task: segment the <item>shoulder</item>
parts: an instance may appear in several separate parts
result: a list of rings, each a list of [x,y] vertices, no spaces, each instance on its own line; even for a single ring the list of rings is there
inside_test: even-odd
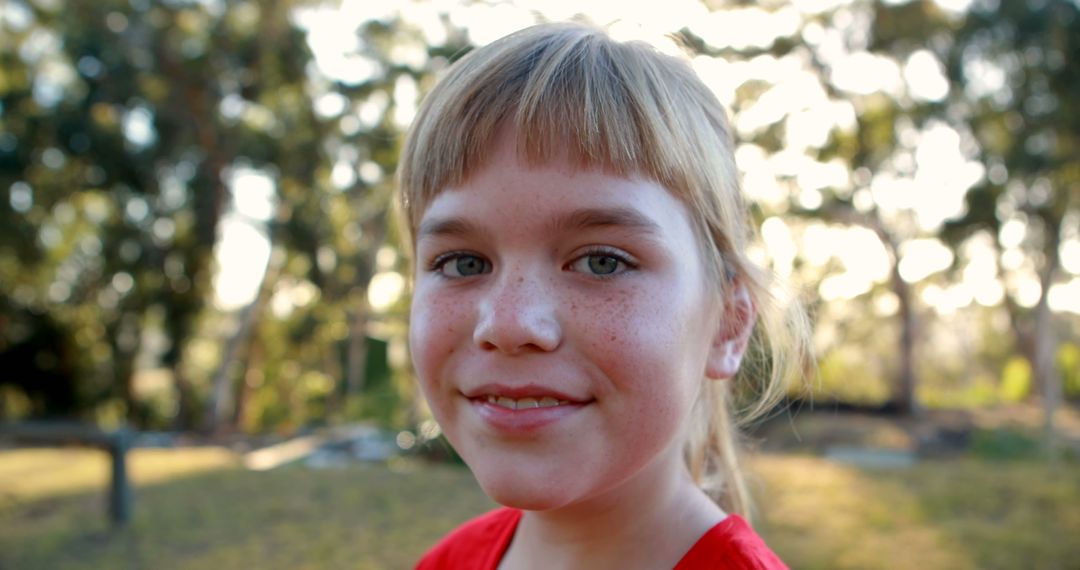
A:
[[[784,570],[788,568],[743,518],[736,515],[730,515],[705,533],[680,561],[674,570],[692,570],[716,568],[729,568],[735,570]]]
[[[445,568],[485,570],[494,569],[510,541],[521,517],[521,510],[506,508],[499,508],[464,523],[443,538],[423,556],[416,566],[416,570],[436,570]]]

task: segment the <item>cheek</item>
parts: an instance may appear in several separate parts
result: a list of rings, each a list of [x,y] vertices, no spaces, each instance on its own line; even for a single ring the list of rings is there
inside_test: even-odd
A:
[[[439,383],[440,374],[454,354],[464,335],[471,335],[471,331],[468,327],[467,314],[463,304],[418,289],[414,297],[410,315],[409,338],[414,366],[420,381],[425,390]]]
[[[577,305],[592,307],[587,311],[575,311],[572,316],[591,359],[620,390],[643,394],[643,406],[663,406],[675,398],[684,398],[694,392],[705,372],[698,345],[703,342],[695,316],[698,311],[682,296],[667,290],[644,287],[616,291],[597,302]]]
[[[704,374],[693,372],[691,343],[687,337],[688,313],[680,305],[678,297],[650,289],[646,292],[631,290],[614,293],[593,305],[591,310],[576,313],[588,319],[576,318],[590,362],[602,374],[604,389],[597,396],[608,402],[612,413],[604,417],[606,433],[620,433],[627,444],[606,446],[603,451],[614,465],[624,461],[645,462],[676,443],[685,425]]]

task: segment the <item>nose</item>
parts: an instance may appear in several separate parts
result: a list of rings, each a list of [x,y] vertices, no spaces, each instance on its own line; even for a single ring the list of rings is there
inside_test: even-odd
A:
[[[499,351],[508,354],[518,354],[532,352],[551,352],[561,344],[562,332],[556,313],[557,301],[549,286],[539,278],[518,274],[501,276],[494,281],[479,306],[479,314],[474,332],[474,342],[484,350]]]

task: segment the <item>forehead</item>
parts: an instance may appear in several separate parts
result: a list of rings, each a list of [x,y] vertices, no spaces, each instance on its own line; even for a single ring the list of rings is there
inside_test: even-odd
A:
[[[541,160],[529,157],[527,136],[523,136],[511,126],[503,125],[488,145],[483,159],[461,183],[449,185],[436,191],[427,204],[422,204],[421,219],[427,217],[433,208],[442,209],[449,206],[469,203],[479,198],[488,205],[495,196],[508,196],[518,201],[529,199],[554,198],[569,202],[567,206],[583,207],[609,205],[613,202],[663,202],[668,206],[678,203],[677,208],[685,211],[682,201],[660,184],[640,174],[621,174],[597,161],[570,153],[571,144],[563,145],[559,151]]]
[[[513,144],[494,145],[485,163],[463,183],[443,189],[431,200],[418,222],[417,239],[422,241],[426,237],[499,231],[507,235],[519,232],[542,232],[545,236],[567,231],[612,228],[674,242],[695,242],[689,217],[684,203],[660,184],[645,178],[619,176],[597,168],[589,168],[564,156],[539,164],[531,164],[516,151]]]
[[[439,183],[419,188],[410,196],[412,204],[408,209],[408,219],[413,233],[417,232],[420,218],[424,216],[436,200],[449,191],[473,188],[480,182],[488,182],[492,174],[512,170],[518,172],[533,170],[542,170],[568,177],[574,175],[607,174],[627,178],[641,177],[641,172],[624,172],[600,156],[588,156],[573,150],[578,147],[572,141],[574,133],[564,133],[562,142],[547,140],[543,134],[519,128],[510,120],[500,122],[494,130],[493,136],[470,153],[458,167],[445,169],[446,163],[439,164],[442,168],[435,167],[434,176],[430,181]]]

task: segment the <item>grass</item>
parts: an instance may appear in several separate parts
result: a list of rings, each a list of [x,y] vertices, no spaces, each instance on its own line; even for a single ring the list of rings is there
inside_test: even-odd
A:
[[[137,484],[134,522],[128,529],[113,532],[106,521],[103,491],[108,467],[104,453],[89,451],[25,450],[0,454],[0,569],[101,569],[309,568],[409,568],[424,549],[460,520],[492,507],[464,469],[434,466],[418,469],[416,463],[396,463],[393,469],[382,465],[315,471],[293,466],[269,472],[251,472],[240,469],[223,449],[193,449],[176,451],[136,450],[131,457],[131,477]],[[56,473],[59,455],[68,455],[62,470],[71,486],[66,490],[50,484],[46,493],[36,486],[8,487],[10,480],[34,476],[38,467]],[[175,468],[175,478],[165,475],[166,466]]]
[[[136,450],[131,457],[131,473],[137,485],[135,519],[129,528],[113,532],[106,522],[103,492],[108,468],[104,453],[78,450],[24,450],[0,452],[0,569],[133,569],[258,568],[263,569],[408,568],[427,547],[459,521],[492,507],[463,468],[408,462],[322,470],[289,467],[269,472],[247,472],[224,449]],[[1080,555],[1080,471],[1073,463],[1055,469],[1030,461],[995,462],[973,458],[926,462],[912,468],[892,471],[866,471],[803,455],[764,455],[752,461],[761,509],[756,524],[769,543],[794,568],[988,568],[1075,569]]]
[[[1080,472],[1075,464],[1051,468],[1038,462],[1000,462],[971,458],[925,462],[908,469],[868,471],[835,464],[814,457],[768,456],[755,460],[762,506],[761,530],[769,542],[793,568],[827,568],[1070,569],[1080,562]]]

